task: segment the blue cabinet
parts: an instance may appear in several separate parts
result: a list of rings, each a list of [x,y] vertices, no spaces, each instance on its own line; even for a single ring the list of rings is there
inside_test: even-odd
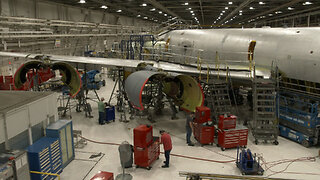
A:
[[[70,120],[60,120],[48,126],[46,130],[46,135],[47,137],[51,137],[58,138],[60,142],[61,149],[62,155],[62,167],[65,168],[74,158],[74,149],[73,134],[72,121]]]
[[[106,122],[115,121],[115,107],[113,106],[107,106],[105,109],[106,118]]]
[[[27,148],[28,155],[28,159],[30,170],[31,171],[60,174],[62,171],[62,161],[61,150],[59,140],[58,138],[53,138],[43,137],[32,145]],[[47,180],[56,178],[57,177],[53,176],[30,173],[31,179],[34,180],[41,180],[45,179]]]

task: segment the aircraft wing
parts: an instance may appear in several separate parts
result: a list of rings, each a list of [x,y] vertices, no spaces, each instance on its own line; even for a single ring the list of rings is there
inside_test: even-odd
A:
[[[221,65],[217,70],[215,64],[211,64],[204,66],[199,69],[198,64],[180,64],[172,62],[157,61],[151,60],[132,60],[113,58],[103,58],[91,57],[71,56],[61,55],[39,54],[35,54],[11,52],[0,52],[0,56],[16,57],[23,58],[34,59],[38,59],[42,57],[47,57],[53,61],[59,61],[75,63],[93,64],[97,64],[112,67],[124,67],[133,68],[137,67],[141,63],[148,63],[153,64],[153,67],[161,69],[165,71],[181,73],[194,74],[194,75],[198,74],[207,75],[208,73],[208,67],[209,69],[209,74],[212,75],[226,76],[226,69],[229,68],[230,74],[229,74],[232,78],[246,80],[250,80],[251,75],[249,74],[251,73],[247,64],[241,65]],[[257,67],[256,70],[256,75],[265,78],[270,78],[270,72],[267,68]]]

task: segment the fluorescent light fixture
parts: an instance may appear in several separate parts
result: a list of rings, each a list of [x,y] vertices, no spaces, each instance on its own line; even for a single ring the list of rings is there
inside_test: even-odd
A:
[[[121,13],[123,11],[120,9],[116,11],[119,13]]]
[[[222,12],[223,13],[225,13],[224,9]]]
[[[220,13],[220,15],[223,15],[223,13]]]
[[[228,7],[225,7],[225,9],[228,9]]]
[[[279,11],[275,12],[275,14],[281,14],[282,12],[283,11]]]
[[[186,6],[190,4],[187,2],[183,4],[186,5]]]
[[[148,5],[145,3],[144,3],[140,6],[144,6],[144,7]]]
[[[294,10],[294,8],[290,7],[288,7],[288,10]]]
[[[304,5],[310,5],[314,3],[307,1],[302,4]]]
[[[82,4],[85,3],[87,2],[84,0],[81,0],[78,2]]]
[[[234,3],[232,2],[228,2],[229,5],[232,5]]]
[[[188,8],[188,10],[191,10],[193,8]]]
[[[259,3],[260,5],[264,5],[265,3],[261,1]]]
[[[252,10],[255,8],[251,7],[248,9]]]
[[[190,11],[190,13],[193,13],[195,11]]]
[[[137,14],[137,17],[141,17],[140,13],[138,16]]]
[[[162,14],[162,11],[159,11],[159,14]]]
[[[193,16],[196,16],[194,15],[196,14],[192,13]]]
[[[153,8],[151,9],[149,10],[151,11],[155,11],[157,9]]]
[[[107,6],[103,5],[102,4],[101,8],[105,9],[109,8]]]
[[[242,14],[243,13],[239,13],[240,17]]]
[[[144,19],[148,19],[148,17],[144,17]]]
[[[273,16],[273,14],[269,14],[269,16]]]
[[[242,13],[244,11],[240,10],[239,13]]]
[[[164,16],[167,16],[167,14],[164,14]]]

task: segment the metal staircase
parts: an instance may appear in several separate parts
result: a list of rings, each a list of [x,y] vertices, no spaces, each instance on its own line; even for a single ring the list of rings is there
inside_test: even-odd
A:
[[[251,124],[251,128],[253,135],[255,139],[255,144],[258,144],[259,141],[273,141],[274,145],[278,145],[277,136],[278,138],[278,119],[276,113],[276,107],[277,97],[276,90],[277,84],[275,80],[269,79],[258,79],[254,76],[253,83],[253,120]]]

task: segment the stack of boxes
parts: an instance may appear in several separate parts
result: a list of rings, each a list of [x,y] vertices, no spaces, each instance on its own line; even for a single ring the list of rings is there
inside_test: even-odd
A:
[[[245,127],[241,125],[236,125],[236,121],[237,117],[233,115],[221,115],[219,116],[218,129],[218,144],[221,148],[222,152],[223,151],[227,148],[231,148],[241,146],[246,147],[247,143],[248,135],[248,128]]]
[[[153,134],[153,130],[152,126],[145,125],[141,125],[135,128],[134,129],[134,160],[137,167],[141,167],[149,169],[151,169],[151,165],[155,160],[159,158],[160,150],[159,141],[159,137],[154,137]]]
[[[208,144],[213,144],[214,142],[214,131],[215,131],[214,127],[210,118],[210,108],[203,106],[199,107],[196,107],[196,115],[193,126],[194,132],[193,131],[195,139],[201,144],[203,145]]]

